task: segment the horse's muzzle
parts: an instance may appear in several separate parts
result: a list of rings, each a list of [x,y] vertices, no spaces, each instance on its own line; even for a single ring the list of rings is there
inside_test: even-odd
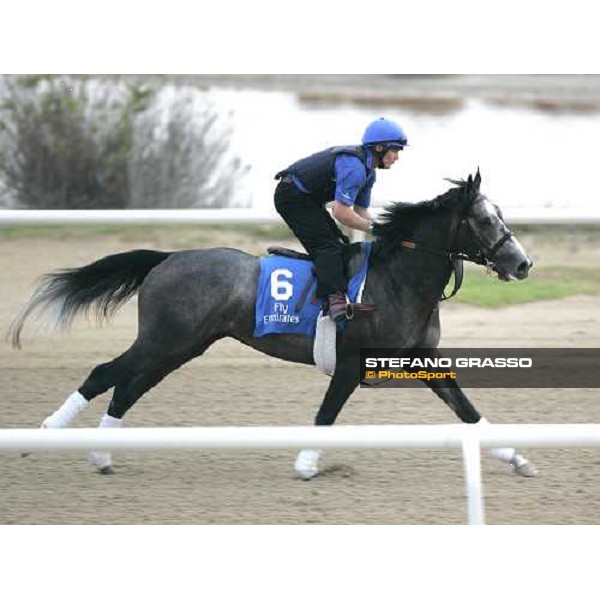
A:
[[[520,280],[527,278],[530,269],[533,265],[533,262],[528,256],[527,259],[521,262],[518,266],[516,270],[515,277]]]
[[[492,271],[496,273],[499,279],[503,281],[510,281],[515,279],[520,280],[527,279],[529,271],[533,264],[532,260],[527,256],[527,259],[518,264],[514,271],[514,272],[507,271],[496,265],[492,266]]]

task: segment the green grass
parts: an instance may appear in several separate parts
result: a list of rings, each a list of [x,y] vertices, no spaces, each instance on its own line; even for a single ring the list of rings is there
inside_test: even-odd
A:
[[[75,226],[57,225],[24,225],[0,227],[0,240],[35,239],[75,239],[83,237],[104,236],[116,236],[127,241],[150,239],[160,234],[161,238],[173,238],[173,240],[184,240],[192,242],[196,240],[203,242],[209,240],[216,232],[224,235],[241,236],[255,240],[264,239],[266,248],[270,239],[279,239],[292,238],[292,234],[285,224],[248,224],[226,225],[215,224],[205,225],[192,224],[156,225],[79,225]]]
[[[124,227],[107,225],[84,225],[73,226],[57,225],[20,225],[18,226],[4,226],[0,227],[0,239],[13,240],[29,238],[36,238],[59,239],[85,237],[92,235],[96,236],[111,235],[118,235],[125,231]],[[136,229],[135,226],[130,229]]]
[[[503,282],[494,277],[489,277],[483,272],[466,270],[462,288],[455,298],[457,302],[477,305],[488,308],[495,308],[512,304],[562,298],[583,293],[600,293],[600,269],[591,267],[543,267],[533,269],[528,279],[521,281]],[[449,293],[451,286],[445,290]]]

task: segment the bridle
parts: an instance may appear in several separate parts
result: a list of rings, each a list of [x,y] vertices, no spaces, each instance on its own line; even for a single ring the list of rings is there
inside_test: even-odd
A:
[[[447,297],[443,292],[441,300],[448,300],[457,294],[462,284],[464,272],[463,261],[485,266],[489,273],[495,265],[495,257],[505,243],[515,236],[508,228],[506,232],[489,250],[485,250],[485,244],[469,222],[469,218],[466,213],[478,199],[475,199],[463,213],[453,213],[446,244],[444,248],[438,248],[407,240],[402,240],[398,243],[403,247],[412,250],[438,255],[447,259],[454,274],[455,283],[452,292]],[[478,250],[460,250],[456,249],[460,233],[464,227],[468,227],[469,233],[478,246]]]

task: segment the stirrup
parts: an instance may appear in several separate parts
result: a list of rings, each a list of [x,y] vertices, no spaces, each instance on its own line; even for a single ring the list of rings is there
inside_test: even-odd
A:
[[[342,320],[347,318],[348,304],[349,304],[347,296],[342,292],[327,295],[327,307],[326,314],[329,314],[333,321],[337,321]]]
[[[348,303],[346,309],[346,319],[351,320],[358,314],[368,314],[377,311],[378,309],[375,305],[371,304],[361,303]]]
[[[345,318],[348,322],[349,321],[353,320],[355,315],[354,314],[355,309],[353,304],[349,302],[348,302],[346,306],[345,313],[346,311]]]

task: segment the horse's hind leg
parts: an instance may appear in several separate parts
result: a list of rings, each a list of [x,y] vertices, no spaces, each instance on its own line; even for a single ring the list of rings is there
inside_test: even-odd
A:
[[[169,374],[193,358],[202,355],[220,336],[214,336],[203,342],[178,351],[169,355],[154,348],[150,348],[138,340],[126,354],[124,360],[119,364],[114,393],[106,414],[102,416],[99,427],[107,427],[114,428],[122,426],[124,416],[140,397],[157,384]],[[112,460],[109,452],[98,450],[89,453],[88,462],[104,474],[112,473]]]
[[[116,385],[120,372],[120,366],[125,360],[127,352],[112,361],[98,365],[92,371],[81,387],[70,395],[60,407],[43,421],[42,428],[61,428],[68,427],[78,414],[87,408],[91,400],[97,396],[105,392]]]
[[[168,366],[162,365],[158,362],[154,365],[150,364],[145,368],[138,368],[128,379],[117,382],[107,413],[102,416],[99,427],[104,428],[117,428],[122,426],[124,415],[144,393],[156,385],[173,370],[179,365]],[[87,462],[104,474],[112,474],[112,460],[109,452],[101,450],[90,451]]]
[[[68,427],[78,414],[87,408],[91,400],[118,384],[125,376],[125,371],[128,361],[129,351],[109,362],[101,364],[95,367],[80,388],[71,394],[57,410],[43,421],[42,428],[63,428]],[[91,452],[89,461],[103,473],[113,472],[110,465],[110,455],[105,452]],[[121,425],[121,421],[104,414],[100,422],[100,427],[117,427]]]

